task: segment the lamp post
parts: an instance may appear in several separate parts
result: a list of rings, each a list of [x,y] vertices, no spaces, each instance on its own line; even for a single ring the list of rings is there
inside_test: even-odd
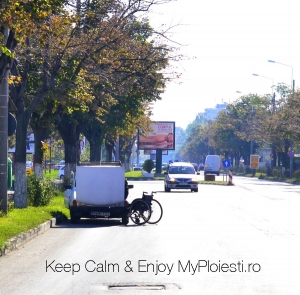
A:
[[[293,91],[294,94],[294,87],[293,72],[293,67],[289,65],[282,63],[271,60],[268,60],[268,62],[273,63],[275,63],[290,67],[292,71],[291,80],[291,88]]]
[[[250,156],[252,155],[253,151],[253,142],[252,138],[253,134],[252,135],[253,131],[253,120],[254,110],[254,106],[252,106],[251,109],[251,130],[250,137],[251,135],[250,150]]]
[[[256,74],[252,74],[253,76],[262,77],[267,79],[272,80],[272,84],[271,89],[272,87],[272,94],[274,92],[273,88],[274,84],[274,80],[271,78],[264,76]]]
[[[291,87],[293,95],[294,95],[295,81],[293,79],[293,67],[290,65],[289,65],[282,63],[271,60],[268,60],[268,62],[273,63],[275,63],[290,67],[292,71],[291,80]],[[290,156],[290,178],[292,178],[293,170],[293,158],[294,157]],[[293,149],[293,142],[291,139],[290,145],[291,153]]]
[[[252,104],[251,111],[251,130],[250,137],[251,135],[250,150],[249,166],[249,168],[251,168],[251,156],[253,153],[253,119],[254,111],[254,107]],[[255,174],[255,169],[252,169],[252,173],[254,177]]]
[[[254,76],[262,77],[267,79],[272,80],[272,93],[271,97],[272,107],[272,111],[274,114],[275,108],[275,95],[273,87],[274,85],[274,80],[271,78],[264,76],[256,74],[251,74]]]

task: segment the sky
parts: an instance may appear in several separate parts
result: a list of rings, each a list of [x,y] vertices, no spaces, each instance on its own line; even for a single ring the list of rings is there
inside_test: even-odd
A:
[[[172,30],[172,39],[180,44],[180,53],[188,57],[174,65],[181,74],[181,78],[168,84],[161,101],[154,102],[152,121],[175,121],[175,125],[184,129],[193,121],[198,113],[202,113],[207,108],[214,108],[216,104],[224,102],[232,103],[242,95],[253,93],[263,95],[272,92],[271,86],[280,83],[285,83],[290,87],[294,79],[296,90],[300,81],[300,3],[294,0],[182,0],[177,0],[160,6],[153,10],[150,16],[150,24],[154,27],[158,27],[163,24],[167,26],[175,26]],[[267,62],[271,59],[277,63]]]

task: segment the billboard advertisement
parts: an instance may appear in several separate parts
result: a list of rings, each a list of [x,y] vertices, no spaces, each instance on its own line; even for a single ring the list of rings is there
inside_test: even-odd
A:
[[[139,130],[138,139],[138,149],[149,150],[154,150],[158,149],[167,150],[175,150],[175,122],[152,122],[150,125],[150,131],[144,133]]]
[[[26,153],[29,154],[34,154],[35,152],[34,135],[34,133],[32,133],[27,136],[26,147]],[[14,153],[15,151],[15,147],[8,149],[8,153]]]

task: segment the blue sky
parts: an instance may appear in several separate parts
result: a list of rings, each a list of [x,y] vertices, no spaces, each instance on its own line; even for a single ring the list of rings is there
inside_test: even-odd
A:
[[[290,85],[293,77],[297,87],[300,82],[300,2],[289,0],[251,0],[233,0],[229,1],[219,0],[178,0],[161,6],[153,11],[150,18],[150,22],[154,27],[161,24],[172,25],[181,24],[172,30],[173,34],[172,39],[185,46],[180,46],[181,53],[190,57],[190,60],[183,60],[175,65],[182,74],[180,81],[170,83],[162,97],[162,101],[156,102],[153,107],[154,115],[151,119],[161,121],[175,121],[176,125],[185,129],[188,124],[193,121],[198,112],[203,112],[205,108],[214,107],[217,103],[233,101],[243,94],[256,93],[262,95],[271,92],[272,83],[276,84],[282,82]],[[267,60],[273,60],[278,63],[271,63]],[[253,72],[260,76],[252,76]],[[235,93],[240,90],[241,94]]]

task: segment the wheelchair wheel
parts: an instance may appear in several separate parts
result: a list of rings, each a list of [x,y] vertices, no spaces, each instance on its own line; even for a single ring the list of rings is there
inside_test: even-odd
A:
[[[152,198],[150,206],[151,208],[151,215],[149,220],[148,221],[149,224],[154,224],[158,223],[161,219],[163,215],[163,210],[161,205],[157,200],[153,199]]]
[[[148,222],[150,218],[151,214],[151,210],[149,204],[143,200],[141,199],[137,199],[132,202],[129,212],[129,216],[133,223],[137,224],[138,225],[142,225]]]

